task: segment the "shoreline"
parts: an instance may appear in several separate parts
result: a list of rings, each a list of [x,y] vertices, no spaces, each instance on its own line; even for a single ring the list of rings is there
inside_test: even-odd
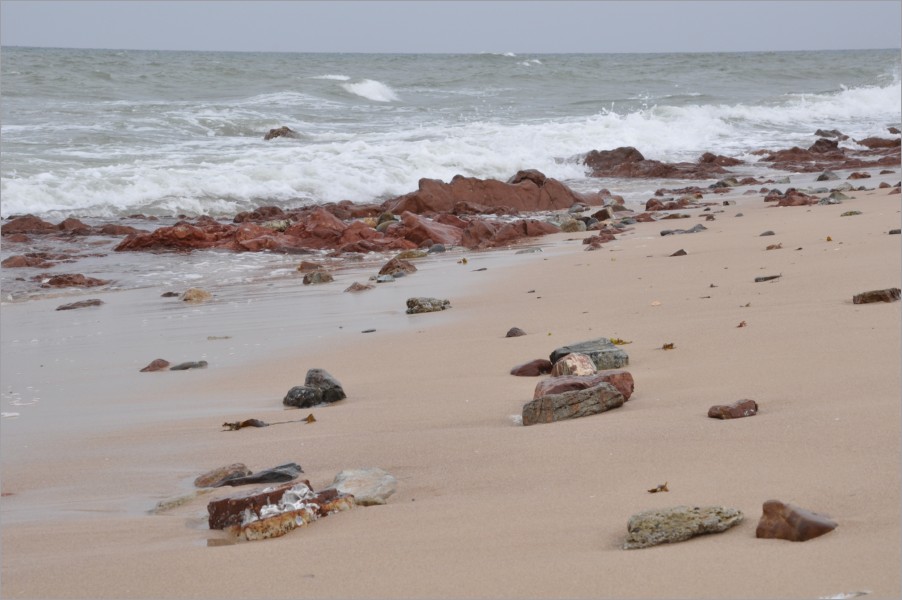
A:
[[[259,313],[242,312],[240,294],[200,308],[169,305],[141,290],[100,293],[108,305],[70,314],[69,346],[51,344],[53,358],[77,357],[40,390],[44,397],[3,426],[3,597],[742,597],[815,597],[867,589],[878,598],[900,594],[899,304],[852,305],[854,293],[900,285],[899,238],[886,232],[899,226],[899,198],[881,191],[855,192],[842,205],[776,208],[756,197],[724,195],[738,205],[711,207],[712,223],[700,209],[683,210],[690,218],[637,224],[591,253],[579,241],[593,232],[556,234],[529,241],[546,251],[521,256],[499,249],[435,259],[422,271],[361,294],[345,294],[346,279],[307,292],[341,299],[330,326],[347,324],[340,335],[310,328],[302,345],[279,323],[304,324],[297,294],[258,298]],[[344,468],[380,466],[399,478],[398,492],[384,506],[359,507],[274,540],[207,548],[206,501],[234,490],[216,490],[158,516],[145,513],[154,503],[189,491],[194,477],[212,468],[240,460],[256,471],[296,459],[316,490]],[[522,428],[514,420],[540,378],[509,376],[512,366],[546,356],[556,347],[598,337],[622,337],[636,384],[634,397],[617,411],[569,421]],[[621,551],[628,516],[649,508],[695,503],[734,506],[746,513],[743,523],[727,533],[645,550]],[[839,528],[804,544],[754,538],[762,503],[773,497],[834,517]],[[4,353],[4,389],[37,371],[26,352],[9,353],[7,324],[15,311],[22,335],[51,336],[53,298],[3,305]],[[314,366],[329,370],[348,390],[348,398],[331,406],[285,411],[280,398]],[[171,361],[210,359],[209,369],[179,373],[137,373],[138,369],[174,344],[183,355]],[[732,422],[705,418],[707,407],[748,397],[761,403],[760,415]],[[272,422],[303,417],[312,411],[318,422],[221,433],[221,421],[254,417]],[[403,297],[448,297],[453,308],[439,314],[403,315]],[[702,222],[706,232],[662,237],[659,232]],[[88,404],[54,413],[51,404],[71,397]],[[301,566],[283,569],[285,554],[303,556]],[[647,494],[646,489],[668,480],[668,494]],[[149,336],[127,335],[139,318]],[[177,313],[204,315],[184,327]],[[378,323],[373,334],[359,333],[368,318]],[[526,337],[504,338],[513,326],[524,328]],[[754,283],[754,277],[779,273],[775,282]],[[42,422],[24,412],[37,405]],[[206,340],[234,330],[231,340]],[[364,306],[368,316],[347,318]]]

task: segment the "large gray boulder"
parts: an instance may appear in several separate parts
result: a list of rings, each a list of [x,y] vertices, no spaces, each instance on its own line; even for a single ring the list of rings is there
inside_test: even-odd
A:
[[[540,423],[549,423],[562,420],[582,417],[600,413],[615,408],[622,406],[625,400],[623,394],[609,383],[601,383],[590,388],[568,391],[558,394],[545,395],[524,405],[522,411],[522,421],[524,426]]]
[[[627,353],[617,346],[609,338],[598,338],[558,348],[551,353],[550,360],[552,365],[568,354],[575,353],[585,354],[593,360],[598,370],[618,369],[629,364],[629,359]]]
[[[645,511],[634,515],[628,521],[628,537],[622,548],[627,549],[645,548],[659,544],[681,542],[699,535],[722,532],[740,523],[744,516],[740,510],[721,506],[692,507],[682,506],[669,508]]]

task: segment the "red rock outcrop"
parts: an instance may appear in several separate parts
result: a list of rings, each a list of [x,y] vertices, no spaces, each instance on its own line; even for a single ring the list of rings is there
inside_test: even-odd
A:
[[[26,233],[37,234],[58,232],[58,227],[35,216],[31,214],[14,218],[0,227],[0,234],[5,235],[20,233]]]
[[[716,176],[727,172],[721,165],[722,161],[717,156],[707,153],[696,163],[665,163],[660,161],[647,159],[634,147],[620,147],[613,150],[602,151],[592,150],[585,157],[582,163],[592,168],[591,176],[596,177],[706,179],[716,178]]]

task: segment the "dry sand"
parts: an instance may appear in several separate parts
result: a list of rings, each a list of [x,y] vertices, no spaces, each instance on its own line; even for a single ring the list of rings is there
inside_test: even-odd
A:
[[[106,294],[104,307],[56,314],[57,298],[3,306],[4,411],[18,410],[20,417],[2,419],[2,597],[41,598],[816,598],[861,590],[883,599],[900,597],[900,303],[853,305],[853,294],[900,285],[900,237],[887,232],[900,226],[900,197],[880,191],[859,193],[841,205],[775,208],[752,196],[684,219],[642,224],[595,252],[583,252],[582,234],[562,234],[540,240],[545,252],[519,255],[509,250],[432,259],[409,277],[361,294],[341,293],[358,275],[349,273],[300,299],[290,294],[220,290],[216,302],[196,307],[161,303],[156,289]],[[194,476],[238,460],[256,471],[294,460],[318,490],[342,469],[378,465],[398,477],[398,491],[384,506],[358,507],[272,540],[208,547],[224,535],[206,528],[206,502],[236,491],[222,488],[158,515],[146,513],[157,501],[191,492]],[[547,355],[558,346],[599,337],[623,337],[637,391],[626,405],[610,412],[571,421],[524,427],[515,422],[539,378],[510,376],[511,366]],[[744,511],[745,522],[725,533],[642,550],[622,551],[628,517],[644,509],[682,505],[726,505]],[[840,524],[834,532],[803,543],[755,539],[755,526],[767,499],[779,499],[830,516]],[[313,367],[325,368],[343,384],[349,398],[332,406],[284,411],[280,398]],[[758,401],[759,415],[727,422],[706,418],[708,407],[745,398]],[[204,371],[137,373],[156,357],[211,362]],[[435,295],[451,300],[451,311],[405,316],[404,298]],[[222,433],[221,422],[252,418],[272,422],[305,417],[311,411],[318,421]],[[661,238],[659,230],[690,227],[701,221],[708,231]],[[335,306],[321,319],[308,302]],[[754,283],[755,276],[783,274],[774,282]],[[528,332],[524,337],[503,337],[515,325]],[[667,481],[669,493],[645,491]],[[14,394],[24,401],[15,409],[6,402]]]

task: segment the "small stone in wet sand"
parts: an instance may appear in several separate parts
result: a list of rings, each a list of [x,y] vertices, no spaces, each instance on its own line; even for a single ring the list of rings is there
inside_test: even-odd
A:
[[[103,305],[105,303],[101,300],[97,299],[90,299],[62,305],[56,308],[57,311],[65,310],[69,310],[90,307]]]
[[[754,281],[757,282],[764,282],[768,281],[775,280],[781,277],[783,275],[772,275],[768,276],[764,276],[756,277]]]
[[[889,289],[878,290],[874,290],[858,294],[853,297],[853,304],[860,304],[878,302],[891,302],[899,300],[902,293],[899,288],[887,288]]]
[[[680,249],[670,255],[670,257],[685,256],[687,255],[687,253],[684,249]]]
[[[517,327],[513,327],[506,333],[505,337],[517,337],[526,335],[526,332],[521,329]]]
[[[729,419],[753,416],[757,414],[758,410],[758,405],[754,400],[744,399],[735,402],[729,405],[716,405],[709,408],[707,417],[721,419]]]
[[[526,363],[515,366],[511,369],[510,374],[517,376],[537,376],[550,373],[553,365],[548,359],[537,359]]]

